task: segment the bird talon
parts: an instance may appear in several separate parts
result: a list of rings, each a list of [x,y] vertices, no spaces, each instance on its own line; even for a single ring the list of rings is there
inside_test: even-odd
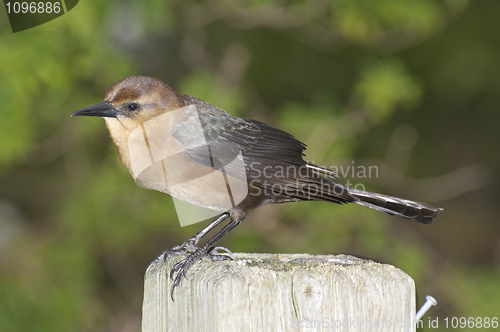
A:
[[[228,261],[226,260],[234,261],[234,259],[228,256],[224,255],[214,255],[209,257],[209,258],[212,262],[223,261]]]
[[[211,254],[219,254],[218,250],[223,250],[230,254],[232,254],[232,253],[228,248],[221,246],[215,246],[217,247],[212,247],[209,251],[208,253]]]
[[[169,249],[164,250],[161,255],[164,255],[164,259],[173,255],[179,254],[192,253],[197,252],[195,251],[199,248],[196,246],[196,239],[193,237],[183,243],[179,245],[177,245]]]
[[[180,267],[181,267],[182,263],[184,260],[181,260],[181,261],[175,264],[172,268],[170,272],[170,279],[173,280],[174,280],[174,276],[177,271],[179,271]]]
[[[218,261],[233,260],[231,257],[224,255],[220,255],[215,251],[223,249],[230,252],[227,248],[221,247],[215,247],[208,248],[205,246],[198,248],[198,250],[182,260],[175,264],[172,268],[170,272],[170,277],[173,282],[171,292],[171,296],[173,301],[173,293],[175,288],[180,284],[182,277],[187,280],[187,272],[191,267],[194,263],[202,258],[207,258],[214,262]]]

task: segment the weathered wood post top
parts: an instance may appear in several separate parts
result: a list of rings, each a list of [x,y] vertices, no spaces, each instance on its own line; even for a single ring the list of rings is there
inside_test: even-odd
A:
[[[193,266],[174,293],[174,302],[170,297],[172,282],[168,275],[173,265],[185,256],[179,255],[168,258],[166,262],[160,261],[150,267],[145,275],[142,332],[187,331],[201,332],[206,331],[222,332],[229,331],[284,331],[415,331],[415,288],[413,280],[404,272],[392,266],[345,255],[265,254],[232,253],[233,261],[212,262],[204,259]]]

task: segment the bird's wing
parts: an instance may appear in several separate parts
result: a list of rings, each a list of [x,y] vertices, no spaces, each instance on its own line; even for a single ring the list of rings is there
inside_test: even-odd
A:
[[[172,135],[176,140],[184,146],[186,155],[193,161],[208,167],[218,170],[235,177],[241,178],[246,176],[245,163],[243,157],[243,151],[254,145],[262,136],[260,129],[249,120],[233,116],[207,103],[198,100],[197,106],[186,111],[182,119],[174,128]]]
[[[319,167],[304,160],[303,158],[306,145],[290,134],[261,122],[253,120],[247,120],[260,129],[262,136],[254,143],[248,144],[243,154],[247,168],[247,177],[250,184],[266,189],[270,194],[270,202],[288,201],[289,196],[301,200],[324,200],[340,203],[352,201],[352,198],[343,186],[332,181],[332,175],[317,172]],[[223,138],[232,139],[233,133],[227,132],[222,135]]]
[[[186,155],[192,160],[200,164],[219,170],[223,169],[226,174],[239,178],[246,177],[247,182],[267,190],[272,190],[278,188],[282,190],[286,189],[290,195],[301,199],[315,199],[339,202],[351,201],[353,199],[342,186],[323,176],[317,171],[318,167],[303,160],[304,152],[306,145],[295,138],[291,134],[258,121],[233,116],[210,104],[191,97],[196,103],[197,115],[193,115],[191,120],[180,122],[173,136],[186,147]],[[192,130],[186,130],[186,126],[194,121],[200,123],[203,130],[194,135]],[[330,190],[325,190],[325,185],[330,186]],[[189,144],[195,141],[198,145]],[[200,140],[207,143],[199,144]]]
[[[185,96],[187,105],[195,106],[185,110],[182,118],[174,128],[172,135],[179,143],[183,144],[190,159],[205,166],[219,169],[221,165],[226,167],[226,172],[231,172],[231,162],[239,156],[244,159],[244,163],[247,170],[252,162],[256,169],[271,165],[282,165],[291,164],[300,166],[306,164],[302,157],[305,145],[286,132],[257,121],[234,116],[208,103],[193,97]]]
[[[254,120],[240,119],[250,124],[239,128],[232,128],[221,131],[208,145],[185,150],[187,155],[193,161],[218,170],[222,170],[230,176],[244,180],[253,186],[262,188],[268,192],[269,202],[288,201],[292,198],[298,200],[326,200],[340,203],[352,200],[344,187],[320,175],[306,162],[302,158],[305,145],[286,132],[280,130]]]

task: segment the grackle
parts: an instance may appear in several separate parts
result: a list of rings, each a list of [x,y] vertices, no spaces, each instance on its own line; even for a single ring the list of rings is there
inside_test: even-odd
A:
[[[109,87],[103,102],[78,110],[71,116],[92,116],[103,117],[112,138],[117,147],[121,161],[141,186],[160,191],[182,201],[215,211],[220,215],[201,231],[180,245],[165,251],[163,257],[175,253],[190,253],[173,267],[169,276],[174,280],[171,295],[194,262],[203,257],[215,260],[231,259],[217,252],[221,247],[214,247],[217,241],[245,219],[248,212],[265,204],[314,200],[338,203],[356,203],[383,212],[428,224],[442,209],[427,204],[360,190],[344,186],[336,182],[337,174],[329,169],[308,162],[303,159],[306,146],[290,134],[261,122],[231,115],[219,108],[197,98],[178,93],[161,81],[143,76],[134,76],[118,81]],[[196,246],[201,238],[229,217],[229,222],[202,246]]]

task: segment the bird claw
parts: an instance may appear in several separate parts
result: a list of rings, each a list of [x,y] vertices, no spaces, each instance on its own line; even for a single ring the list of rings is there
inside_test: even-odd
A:
[[[180,254],[193,253],[195,252],[199,249],[196,245],[196,239],[193,237],[179,245],[177,245],[169,249],[164,250],[160,256],[164,258],[163,259],[165,262],[167,258],[174,255]]]
[[[209,251],[210,254],[219,254],[218,250],[223,250],[228,253],[231,254],[233,253],[227,248],[222,246],[215,246],[217,247],[212,247]]]
[[[173,256],[174,255],[190,253],[195,253],[198,248],[196,245],[197,241],[196,237],[193,236],[193,237],[187,240],[183,243],[179,245],[177,245],[169,249],[164,250],[154,261],[150,263],[148,269],[153,266],[155,266],[158,262],[163,261],[163,263],[165,263],[169,257]]]
[[[186,274],[190,267],[197,261],[203,258],[209,259],[214,262],[218,261],[233,260],[231,257],[224,255],[220,255],[216,250],[224,250],[231,253],[227,248],[221,247],[210,247],[202,246],[185,258],[174,265],[171,270],[169,275],[171,280],[173,280],[173,284],[171,290],[171,295],[172,301],[174,301],[173,294],[175,288],[179,285],[183,276],[187,280]]]

